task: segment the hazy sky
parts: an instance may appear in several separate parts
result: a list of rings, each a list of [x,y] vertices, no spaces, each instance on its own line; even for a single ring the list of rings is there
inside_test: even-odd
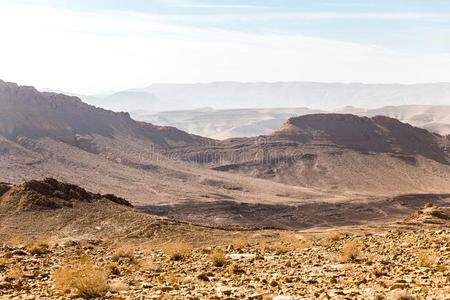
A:
[[[80,93],[88,93],[146,86],[152,83],[179,83],[221,81],[290,81],[365,82],[375,83],[398,82],[402,83],[450,81],[450,1],[444,0],[248,0],[241,1],[159,0],[53,0],[0,0],[0,79],[47,88]]]

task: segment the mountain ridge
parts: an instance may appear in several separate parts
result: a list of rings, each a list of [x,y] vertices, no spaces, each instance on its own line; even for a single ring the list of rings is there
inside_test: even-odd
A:
[[[299,119],[319,118],[318,122],[307,121],[309,129],[288,134],[282,132],[247,138],[236,138],[220,141],[190,135],[175,128],[157,126],[132,120],[129,115],[101,110],[62,95],[41,93],[11,85],[7,92],[0,93],[0,105],[9,106],[0,112],[0,168],[5,171],[0,174],[0,181],[16,184],[31,180],[51,177],[64,182],[70,182],[101,194],[113,194],[129,200],[131,204],[146,212],[189,222],[224,226],[237,225],[264,227],[300,228],[329,225],[326,209],[334,209],[334,222],[342,222],[341,214],[350,213],[348,224],[361,221],[361,214],[367,222],[379,219],[387,220],[411,212],[411,208],[424,201],[422,197],[439,197],[450,192],[450,168],[447,163],[447,154],[440,147],[443,138],[423,130],[389,119],[340,116],[347,124],[343,128],[365,128],[371,140],[367,142],[362,134],[329,135],[339,128],[331,115],[315,114]],[[399,202],[390,200],[406,194],[415,194],[412,203],[398,209]],[[412,143],[397,137],[403,130],[413,139]],[[10,131],[10,124],[19,127]],[[327,128],[320,128],[328,122]]]
[[[158,126],[133,120],[127,112],[118,113],[86,104],[77,97],[51,93],[40,93],[34,88],[0,81],[0,116],[2,120],[0,128],[0,134],[13,140],[20,136],[34,137],[52,136],[76,144],[80,136],[91,135],[98,135],[109,137],[116,135],[129,135],[147,139],[160,146],[166,146],[175,140],[188,143],[202,142],[202,138],[168,126]]]

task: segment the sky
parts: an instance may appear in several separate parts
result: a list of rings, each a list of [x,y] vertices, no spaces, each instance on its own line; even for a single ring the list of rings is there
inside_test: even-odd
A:
[[[0,0],[0,79],[17,83],[81,94],[92,94],[147,86],[156,83],[187,83],[221,81],[267,82],[292,81],[390,83],[450,82],[450,1],[444,0],[223,0],[125,0]]]

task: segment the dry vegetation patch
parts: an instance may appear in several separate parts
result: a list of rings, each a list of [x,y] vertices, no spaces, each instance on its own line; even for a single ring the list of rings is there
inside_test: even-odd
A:
[[[153,242],[152,248],[134,241],[127,244],[115,244],[103,243],[91,248],[81,246],[83,241],[79,240],[75,243],[56,244],[50,248],[52,255],[29,256],[23,245],[0,247],[0,299],[13,299],[18,292],[32,294],[42,299],[67,298],[144,299],[246,299],[263,299],[264,295],[273,295],[275,299],[295,299],[301,297],[308,299],[444,299],[449,294],[447,269],[442,267],[449,264],[450,256],[443,249],[450,247],[445,237],[450,233],[448,229],[439,231],[415,230],[388,230],[367,232],[349,229],[328,247],[322,245],[329,240],[328,232],[303,235],[295,232],[265,231],[259,236],[254,232],[239,232],[244,237],[249,233],[248,245],[241,251],[228,249],[230,239],[238,237],[237,232],[227,237],[228,231],[215,232],[224,235],[223,242],[205,242],[193,239],[194,248],[183,242],[174,242],[161,246],[167,236]],[[68,262],[66,258],[74,258],[86,253],[90,256]],[[128,263],[133,256],[139,260],[139,266]],[[414,240],[407,249],[401,245],[410,239]],[[312,246],[302,249],[306,239]],[[433,257],[430,253],[439,254],[439,259]],[[425,263],[418,262],[427,259],[432,261]],[[422,250],[431,245],[431,250]],[[431,266],[426,269],[419,265]]]
[[[225,266],[228,262],[227,258],[224,252],[220,250],[217,250],[211,254],[210,258],[213,266],[217,267],[221,267]]]
[[[248,245],[248,242],[242,239],[234,239],[231,244],[231,248],[234,250],[241,251],[245,249]]]
[[[360,244],[356,241],[351,240],[345,243],[342,248],[341,253],[341,261],[345,262],[354,261],[358,258],[360,257],[362,251],[361,248]]]
[[[341,238],[341,234],[338,232],[331,232],[327,234],[326,239],[331,242],[336,242],[340,240]]]
[[[281,243],[279,244],[274,247],[274,251],[276,255],[282,255],[288,253],[289,250],[288,247]]]
[[[49,245],[47,242],[43,241],[38,241],[33,243],[32,243],[27,246],[27,251],[32,255],[40,256],[45,254],[49,252]]]
[[[416,250],[415,256],[419,266],[422,267],[431,267],[437,263],[439,259],[437,255],[434,251],[422,249],[417,251]]]
[[[417,298],[407,291],[401,290],[397,291],[394,291],[391,298],[393,300],[417,300]]]
[[[108,289],[107,280],[109,275],[107,271],[97,265],[88,257],[84,256],[79,259],[68,264],[62,267],[53,274],[56,288],[61,292],[65,294],[73,293],[77,296],[85,298],[92,298],[101,297],[105,295]]]
[[[166,244],[163,248],[163,252],[168,256],[169,256],[171,260],[178,261],[186,259],[191,251],[191,246],[185,242],[177,241],[178,242],[174,242]]]
[[[140,263],[134,253],[134,249],[133,249],[129,247],[121,247],[115,252],[111,258],[113,262],[122,263],[127,263],[137,265]]]

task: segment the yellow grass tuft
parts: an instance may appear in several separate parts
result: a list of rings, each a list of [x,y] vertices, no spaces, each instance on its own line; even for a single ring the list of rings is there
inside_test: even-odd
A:
[[[399,291],[395,291],[392,296],[391,299],[394,300],[416,300],[416,297],[415,297],[408,292],[403,290]]]
[[[33,243],[32,243],[27,246],[27,250],[31,255],[40,256],[48,252],[49,252],[49,245],[47,242],[43,241],[37,241]]]
[[[239,275],[247,273],[245,271],[239,264],[235,263],[232,265],[231,266],[229,270],[229,273],[233,275]]]
[[[282,255],[287,253],[288,252],[288,248],[283,244],[279,243],[281,244],[279,244],[274,247],[274,251],[276,255]]]
[[[114,262],[110,262],[107,266],[108,269],[110,274],[117,276],[120,276],[121,274],[120,267]]]
[[[340,240],[341,236],[340,233],[336,232],[330,232],[326,237],[328,241],[332,242],[336,242]]]
[[[226,265],[227,263],[227,259],[223,251],[218,250],[211,254],[210,258],[213,265],[213,266],[218,267],[222,267]]]
[[[172,273],[167,273],[165,274],[161,274],[158,279],[159,282],[163,284],[168,284],[177,289],[180,284],[181,284],[182,280],[182,279],[178,274]]]
[[[249,244],[245,241],[241,239],[234,239],[231,244],[232,248],[239,251],[245,249],[248,245]]]
[[[349,241],[343,245],[341,252],[341,260],[344,261],[352,261],[357,259],[361,254],[361,248],[359,244],[355,241]]]
[[[415,253],[415,255],[416,259],[420,267],[430,267],[434,265],[438,262],[438,258],[436,254],[432,251],[428,250],[420,250]]]
[[[134,250],[130,248],[126,247],[122,247],[117,250],[112,257],[113,262],[117,262],[121,263],[121,262],[134,264],[137,265],[138,263],[138,261],[134,254]]]
[[[15,267],[11,267],[6,273],[7,277],[11,278],[15,280],[19,280],[22,279],[24,272],[19,266],[13,266]]]
[[[183,260],[187,258],[191,250],[191,247],[187,244],[183,242],[177,241],[179,242],[173,242],[168,244],[163,247],[163,251],[166,255],[170,257],[170,259],[175,261],[179,261]]]
[[[0,272],[3,268],[4,270],[8,265],[8,259],[4,258],[0,258]]]
[[[74,293],[76,296],[84,298],[92,298],[103,297],[106,293],[108,289],[107,280],[108,276],[108,272],[96,266],[90,258],[86,257],[79,258],[80,259],[58,269],[53,275],[56,288],[63,293]]]

